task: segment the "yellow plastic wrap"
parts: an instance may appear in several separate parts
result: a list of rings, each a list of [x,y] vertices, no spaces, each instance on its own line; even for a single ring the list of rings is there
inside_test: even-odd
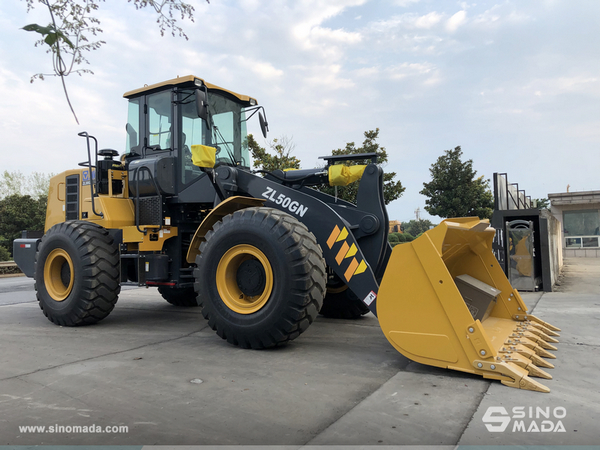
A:
[[[197,166],[200,167],[210,168],[214,167],[216,159],[216,148],[204,145],[191,145],[192,159],[192,163]]]
[[[329,184],[332,186],[346,186],[355,181],[360,179],[367,165],[355,165],[351,166],[341,165],[334,165],[329,167]]]

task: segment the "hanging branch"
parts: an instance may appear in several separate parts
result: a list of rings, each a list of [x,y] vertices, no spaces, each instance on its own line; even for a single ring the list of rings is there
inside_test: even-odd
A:
[[[84,64],[89,64],[83,52],[95,50],[101,47],[106,42],[101,40],[89,41],[88,35],[96,36],[103,32],[99,27],[100,21],[92,15],[99,7],[100,0],[26,0],[28,12],[34,8],[36,3],[40,3],[48,9],[51,21],[49,25],[44,27],[37,24],[31,24],[22,28],[26,31],[36,32],[43,35],[34,45],[48,45],[47,53],[52,53],[53,73],[49,74],[39,73],[32,76],[30,81],[33,83],[36,79],[44,80],[46,76],[60,76],[65,98],[78,125],[79,123],[67,91],[65,78],[72,73],[76,73],[80,76],[85,73],[93,74],[92,70],[78,67]],[[174,13],[180,13],[181,20],[186,19],[193,21],[194,7],[180,0],[126,0],[133,3],[136,9],[142,9],[149,6],[153,8],[158,15],[157,21],[161,35],[164,36],[165,30],[170,28],[172,36],[180,36],[189,39],[174,17]],[[69,57],[70,61],[66,62]]]

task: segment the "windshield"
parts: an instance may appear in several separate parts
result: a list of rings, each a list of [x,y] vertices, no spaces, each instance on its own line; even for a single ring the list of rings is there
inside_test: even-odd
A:
[[[217,163],[222,162],[234,164],[238,164],[244,167],[249,167],[249,155],[246,136],[246,129],[245,114],[240,105],[228,99],[217,94],[209,94],[209,112],[212,122],[211,145],[217,148]]]
[[[208,109],[212,125],[210,131],[206,122],[198,117],[195,101],[194,91],[180,91],[180,97],[182,116],[182,143],[184,147],[190,148],[197,144],[213,146],[217,149],[216,164],[228,164],[249,167],[249,152],[248,148],[245,115],[242,105],[215,93],[209,93],[208,101],[209,105]]]

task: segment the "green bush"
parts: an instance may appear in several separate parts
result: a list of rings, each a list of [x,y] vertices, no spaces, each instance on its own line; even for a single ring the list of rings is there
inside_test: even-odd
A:
[[[399,239],[396,233],[392,233],[388,234],[388,242],[391,244],[398,243],[399,241]]]
[[[9,250],[5,247],[1,245],[0,246],[0,261],[11,261],[12,259]]]
[[[13,240],[20,237],[22,230],[39,231],[44,231],[46,213],[47,197],[43,196],[35,199],[28,195],[13,194],[0,200],[0,237],[4,239],[1,244],[11,252]]]

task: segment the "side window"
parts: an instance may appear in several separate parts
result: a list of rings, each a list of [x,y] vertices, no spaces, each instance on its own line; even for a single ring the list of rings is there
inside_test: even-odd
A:
[[[140,147],[140,98],[138,98],[129,100],[128,111],[128,117],[126,127],[126,135],[127,133],[125,152],[126,154],[133,153],[141,154]]]
[[[181,130],[180,143],[180,151],[182,167],[182,183],[187,184],[198,178],[202,173],[201,169],[192,163],[192,158],[191,149],[193,145],[203,145],[207,144],[206,139],[208,131],[205,121],[198,117],[194,95],[194,91],[186,91],[180,91]]]
[[[148,146],[158,150],[172,149],[171,108],[171,91],[165,91],[148,96],[148,140],[149,138]]]

